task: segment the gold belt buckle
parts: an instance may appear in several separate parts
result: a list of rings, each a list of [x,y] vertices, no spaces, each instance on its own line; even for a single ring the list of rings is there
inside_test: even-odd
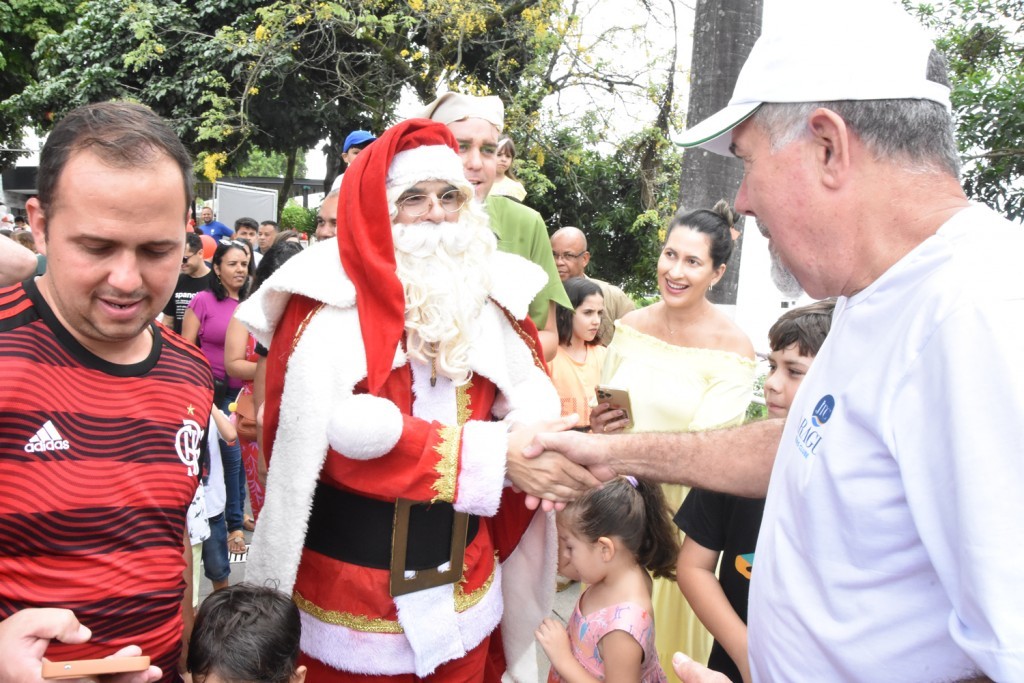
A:
[[[469,513],[455,512],[452,527],[451,548],[449,560],[449,567],[445,572],[434,568],[416,571],[414,576],[406,578],[405,571],[409,531],[409,523],[411,508],[419,502],[408,499],[400,498],[395,501],[390,574],[390,596],[395,597],[447,584],[453,584],[459,580],[463,567],[469,521]]]

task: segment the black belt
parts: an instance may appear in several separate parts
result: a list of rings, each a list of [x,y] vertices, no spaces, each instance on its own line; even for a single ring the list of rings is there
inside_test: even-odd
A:
[[[327,556],[355,565],[379,569],[391,569],[393,526],[395,522],[395,504],[362,496],[318,483],[305,541],[305,547]],[[416,503],[411,507],[405,568],[409,571],[418,571],[435,568],[450,560],[452,532],[455,510],[449,502]],[[465,544],[470,544],[479,530],[479,517],[471,514]]]

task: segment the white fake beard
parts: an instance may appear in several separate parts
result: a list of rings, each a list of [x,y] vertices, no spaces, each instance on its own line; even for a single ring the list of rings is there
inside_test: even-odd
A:
[[[437,372],[461,386],[470,379],[469,349],[477,333],[477,321],[492,287],[486,263],[496,247],[496,240],[486,226],[470,219],[454,223],[435,224],[430,222],[393,226],[397,276],[403,284],[406,304],[405,322],[408,354],[424,363],[434,362]]]

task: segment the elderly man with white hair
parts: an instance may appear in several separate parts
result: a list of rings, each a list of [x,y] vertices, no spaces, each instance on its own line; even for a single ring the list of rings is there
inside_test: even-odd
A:
[[[739,75],[730,104],[685,133],[685,143],[742,160],[744,176],[735,199],[737,210],[758,220],[781,276],[787,269],[812,297],[838,296],[831,329],[785,420],[766,420],[718,432],[592,436],[572,433],[541,436],[539,445],[590,465],[604,475],[629,473],[767,500],[753,563],[749,602],[749,659],[753,681],[1023,681],[1024,673],[1024,596],[1019,587],[1024,554],[1018,500],[1024,481],[1024,384],[1017,369],[1024,340],[1024,281],[1018,273],[1024,233],[989,208],[968,201],[961,186],[945,62],[922,27],[890,0],[777,0],[765,4],[764,29]],[[701,680],[692,661],[677,668],[690,681]]]

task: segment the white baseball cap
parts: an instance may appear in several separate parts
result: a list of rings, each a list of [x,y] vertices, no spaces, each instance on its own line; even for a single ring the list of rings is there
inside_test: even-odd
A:
[[[921,25],[890,0],[765,0],[762,32],[740,72],[731,99],[726,107],[684,132],[675,142],[682,147],[700,147],[721,155],[731,156],[732,129],[748,118],[765,102],[784,103],[890,99],[923,99],[935,101],[950,110],[949,88],[926,78],[929,55],[936,48]]]

